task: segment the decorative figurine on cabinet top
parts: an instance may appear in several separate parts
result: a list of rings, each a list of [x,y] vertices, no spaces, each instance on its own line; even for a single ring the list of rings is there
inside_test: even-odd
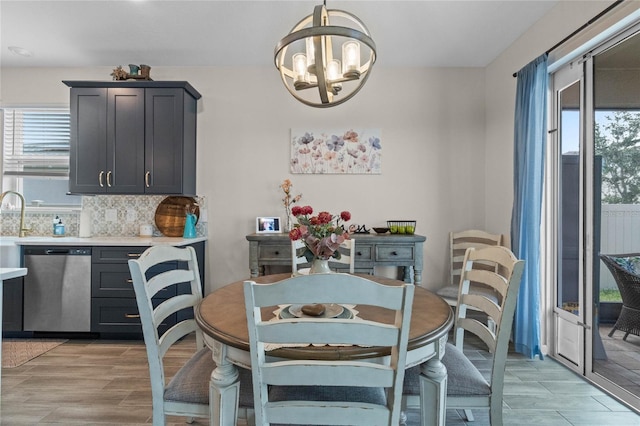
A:
[[[117,66],[110,75],[112,76],[114,80],[120,81],[129,79],[146,80],[153,81],[150,77],[150,71],[151,67],[143,64],[139,66],[133,64],[129,64],[130,71],[129,73],[121,66]]]

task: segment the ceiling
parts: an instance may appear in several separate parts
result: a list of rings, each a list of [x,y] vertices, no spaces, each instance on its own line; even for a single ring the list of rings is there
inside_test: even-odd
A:
[[[70,67],[126,65],[130,63],[154,66],[273,66],[273,50],[277,42],[303,17],[312,13],[313,9],[321,0],[294,1],[148,0],[61,1],[55,0],[30,1],[18,0],[0,0],[0,59],[2,67]],[[367,25],[378,48],[378,64],[382,66],[485,67],[556,4],[558,0],[438,1],[434,0],[392,1],[362,0],[340,1],[327,0],[327,8],[345,10],[357,16]],[[31,52],[31,57],[23,57],[9,51],[8,46],[18,46]]]

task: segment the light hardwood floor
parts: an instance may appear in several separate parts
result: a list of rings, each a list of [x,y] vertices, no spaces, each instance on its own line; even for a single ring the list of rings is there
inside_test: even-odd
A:
[[[2,370],[2,406],[0,421],[2,425],[147,425],[151,423],[151,400],[145,348],[141,341],[71,340],[47,353],[19,367]],[[510,353],[507,367],[504,401],[504,425],[592,425],[602,426],[640,425],[640,417],[556,362],[548,358],[543,361],[525,359],[522,355]],[[473,410],[477,421],[466,424],[455,410],[447,410],[447,425],[488,426],[487,410]],[[193,349],[193,339],[185,339],[170,355],[169,365],[174,372]],[[487,368],[490,357],[484,350],[469,350],[468,354],[480,368]],[[418,412],[408,412],[411,426],[417,426]],[[171,425],[185,425],[185,418],[169,418]],[[199,420],[196,425],[208,424],[206,420]]]

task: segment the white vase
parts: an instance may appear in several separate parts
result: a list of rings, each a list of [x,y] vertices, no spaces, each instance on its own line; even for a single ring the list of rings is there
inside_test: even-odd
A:
[[[325,273],[331,273],[334,272],[330,269],[329,264],[329,259],[314,258],[311,264],[311,267],[309,272],[310,274]]]

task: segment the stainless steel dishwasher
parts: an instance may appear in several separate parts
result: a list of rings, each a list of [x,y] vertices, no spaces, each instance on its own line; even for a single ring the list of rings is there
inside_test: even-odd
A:
[[[26,246],[24,250],[24,266],[29,270],[24,279],[24,331],[90,332],[91,312],[91,248],[83,247],[34,247]]]

